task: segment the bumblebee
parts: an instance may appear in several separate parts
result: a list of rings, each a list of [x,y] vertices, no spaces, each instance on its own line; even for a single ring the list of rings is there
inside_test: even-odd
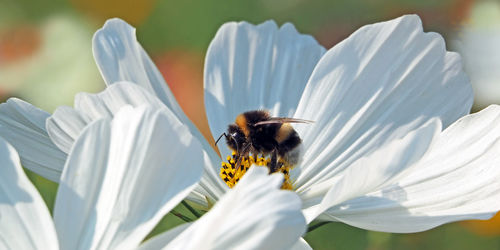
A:
[[[262,154],[271,156],[271,160],[268,166],[271,173],[276,172],[278,167],[278,158],[294,166],[299,160],[301,139],[290,123],[313,123],[311,121],[300,119],[281,117],[272,117],[268,110],[256,110],[252,111],[248,111],[238,115],[235,120],[235,123],[228,126],[227,133],[223,133],[217,140],[215,144],[224,136],[228,147],[235,151],[237,160],[236,167],[236,171],[240,166],[242,157],[246,157],[251,153],[254,155]]]

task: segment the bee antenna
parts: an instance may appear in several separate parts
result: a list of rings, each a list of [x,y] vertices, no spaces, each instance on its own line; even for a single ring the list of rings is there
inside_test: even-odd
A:
[[[225,136],[227,139],[227,137],[226,133],[222,133],[216,141],[215,144],[216,147],[217,145],[217,144],[222,137],[223,136]]]

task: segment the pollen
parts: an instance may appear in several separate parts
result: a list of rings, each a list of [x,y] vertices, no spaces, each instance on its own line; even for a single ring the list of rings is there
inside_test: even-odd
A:
[[[247,156],[242,158],[239,169],[236,171],[236,166],[238,159],[236,154],[233,150],[232,155],[226,157],[227,162],[225,161],[221,162],[220,176],[223,181],[231,188],[233,188],[246,172],[253,164],[260,166],[265,166],[269,167],[271,159],[262,155],[252,156]],[[284,181],[280,189],[292,190],[293,188],[292,182],[290,178],[290,170],[294,167],[279,158],[278,163],[278,170],[275,172],[281,172],[284,176]]]

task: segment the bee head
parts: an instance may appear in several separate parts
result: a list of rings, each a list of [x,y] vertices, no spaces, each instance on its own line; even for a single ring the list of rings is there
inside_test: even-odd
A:
[[[226,137],[226,142],[229,147],[234,150],[237,151],[241,148],[245,141],[246,140],[245,135],[241,129],[235,124],[232,124],[228,126],[228,134]]]

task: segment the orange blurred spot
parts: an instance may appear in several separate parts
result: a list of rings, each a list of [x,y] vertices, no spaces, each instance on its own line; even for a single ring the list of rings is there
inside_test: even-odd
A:
[[[214,143],[209,127],[206,116],[204,104],[203,79],[203,72],[204,58],[201,53],[182,51],[170,51],[167,53],[154,57],[157,66],[167,82],[171,90],[185,113],[195,124],[212,146]]]
[[[474,2],[476,2],[473,0],[458,0],[454,1],[456,2],[452,7],[447,10],[452,25],[461,25],[466,18],[468,17],[471,10]]]
[[[19,26],[13,27],[0,33],[0,64],[4,63],[9,62],[9,63],[21,60],[31,56],[38,50],[41,44],[41,36],[40,32],[36,28],[31,26],[26,25],[24,26]]]
[[[493,236],[494,235],[500,235],[500,213],[499,213],[489,220],[484,221],[478,220],[474,220],[461,222],[462,226],[463,225],[470,230],[478,234],[483,235]]]
[[[407,3],[403,3],[399,5],[391,5],[384,9],[384,16],[395,17],[410,13],[415,13],[420,16],[424,23],[424,31],[428,25],[432,25],[434,27],[439,27],[444,30],[456,28],[457,25],[460,25],[467,16],[475,0],[451,0],[449,1],[444,1],[422,6],[418,6],[417,1],[408,1]]]
[[[97,18],[99,22],[110,18],[117,17],[124,19],[132,25],[137,26],[143,22],[150,14],[157,0],[143,0],[139,1],[133,0],[72,0],[71,2],[78,8],[93,18]]]

